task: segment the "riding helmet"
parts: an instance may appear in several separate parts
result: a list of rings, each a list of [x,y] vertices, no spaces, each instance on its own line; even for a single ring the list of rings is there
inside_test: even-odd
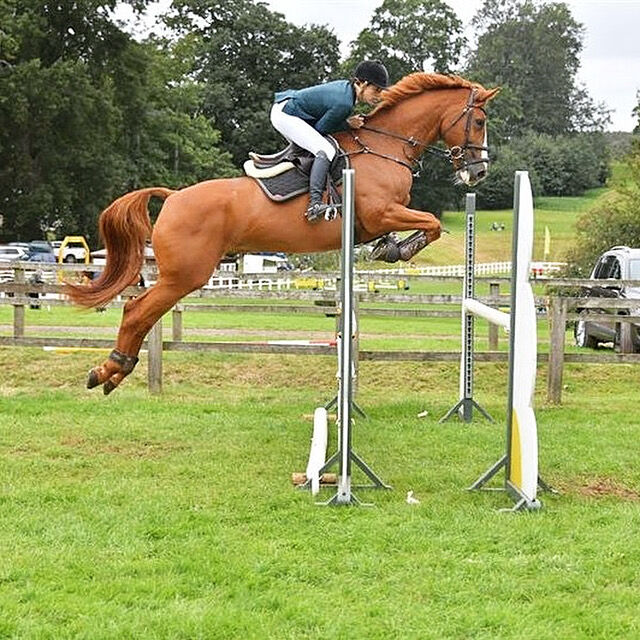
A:
[[[386,89],[389,85],[389,76],[386,67],[379,61],[373,61],[365,60],[357,65],[354,73],[354,77],[359,80],[367,82],[383,89]]]

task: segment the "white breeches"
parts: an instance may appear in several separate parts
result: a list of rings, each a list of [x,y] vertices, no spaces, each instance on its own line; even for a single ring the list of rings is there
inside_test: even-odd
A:
[[[331,162],[335,155],[335,149],[323,136],[310,125],[301,118],[284,113],[283,109],[287,101],[274,104],[271,110],[270,117],[273,127],[288,140],[305,149],[310,152],[315,156],[321,151],[323,151]]]

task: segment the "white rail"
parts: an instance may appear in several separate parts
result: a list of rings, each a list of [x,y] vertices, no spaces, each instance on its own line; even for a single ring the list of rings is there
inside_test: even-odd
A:
[[[510,325],[510,315],[493,308],[474,299],[465,299],[463,302],[463,311],[481,317],[494,324],[508,329]]]

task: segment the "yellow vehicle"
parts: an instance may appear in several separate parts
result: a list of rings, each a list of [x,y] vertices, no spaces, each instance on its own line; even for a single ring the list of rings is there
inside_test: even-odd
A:
[[[62,241],[54,241],[51,243],[57,255],[57,259],[58,263],[72,263],[83,262],[88,265],[90,261],[90,250],[84,236],[66,236]]]

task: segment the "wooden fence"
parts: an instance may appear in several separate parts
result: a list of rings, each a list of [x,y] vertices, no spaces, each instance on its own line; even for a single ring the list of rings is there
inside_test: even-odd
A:
[[[182,317],[185,312],[242,312],[337,315],[336,298],[328,291],[286,291],[208,290],[202,289],[189,296],[195,298],[220,297],[298,300],[312,304],[213,304],[186,302],[178,303],[172,310],[172,341],[162,340],[162,319],[153,327],[143,347],[148,350],[148,382],[151,393],[158,393],[162,386],[162,351],[211,351],[233,353],[335,355],[335,347],[322,345],[295,345],[242,342],[225,342],[183,341]],[[549,324],[550,345],[549,353],[538,353],[538,362],[548,363],[547,384],[547,401],[555,405],[561,402],[565,363],[640,363],[640,354],[583,352],[585,353],[565,353],[567,323],[580,319],[586,321],[605,320],[617,323],[637,322],[638,318],[627,314],[639,306],[639,300],[634,300],[562,295],[557,291],[552,295],[546,295],[535,300],[538,308],[545,311]],[[33,304],[70,305],[67,300],[61,299],[62,285],[50,276],[44,282],[35,282],[29,275],[34,266],[19,262],[13,268],[13,281],[0,283],[0,304],[13,305],[13,336],[0,336],[0,346],[43,346],[77,348],[113,348],[112,339],[35,337],[25,336],[25,307]],[[358,303],[394,303],[392,308],[360,306],[359,313],[363,316],[394,317],[460,317],[460,310],[452,307],[461,303],[461,295],[437,294],[397,294],[359,292]],[[358,349],[358,360],[439,362],[460,360],[460,353],[455,351],[375,351]],[[494,307],[508,307],[509,296],[500,292],[500,285],[510,282],[508,278],[494,278],[477,279],[488,283],[489,295],[478,299]],[[488,352],[476,352],[476,361],[495,362],[507,360],[507,353],[498,351],[498,326],[489,325]],[[538,283],[557,290],[583,288],[595,284],[590,280],[538,279]],[[110,306],[122,306],[124,297],[139,295],[145,289],[141,287],[129,287]],[[640,286],[640,281],[598,281],[599,286]],[[446,281],[460,277],[409,275],[410,279]],[[588,312],[605,306],[616,311],[621,315]],[[446,309],[422,308],[406,305],[449,305]],[[85,271],[86,266],[64,266],[65,271]],[[58,268],[54,265],[41,265],[52,272]],[[58,296],[43,301],[40,296]]]

